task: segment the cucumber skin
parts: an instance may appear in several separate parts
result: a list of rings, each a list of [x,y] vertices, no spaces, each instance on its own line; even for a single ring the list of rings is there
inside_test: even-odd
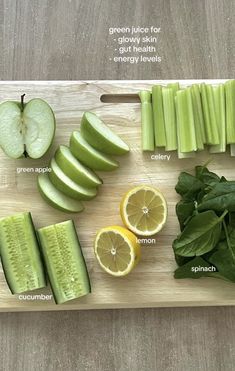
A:
[[[44,248],[46,251],[46,246],[43,245],[42,238],[39,236],[44,232],[42,232],[44,228],[37,230],[37,233],[39,244],[42,254],[44,262],[46,268],[48,273],[48,277],[50,282],[50,286],[52,291],[55,303],[58,305],[62,304],[71,300],[79,299],[80,297],[85,296],[90,293],[91,293],[91,284],[88,272],[87,267],[82,249],[80,243],[76,230],[75,225],[73,220],[69,220],[72,224],[75,233],[76,239],[81,256],[81,257],[85,271],[86,277],[85,277],[87,282],[86,283],[88,287],[88,291],[82,295],[76,298],[61,301],[58,296],[56,290],[56,288],[54,288],[54,284],[52,283],[48,267],[49,267],[49,262],[44,252]],[[61,224],[63,223],[59,223],[57,224]]]
[[[120,147],[113,143],[112,143],[100,133],[96,131],[90,123],[86,116],[86,113],[92,114],[92,115],[96,116],[96,118],[106,126],[102,120],[98,118],[95,114],[90,112],[85,112],[83,115],[81,122],[81,133],[83,137],[90,145],[96,149],[101,151],[106,154],[111,155],[123,155],[129,152],[129,147],[128,150]],[[108,128],[113,134],[114,136],[119,137],[109,128]],[[123,141],[124,144],[128,145]]]
[[[41,278],[40,276],[41,283],[39,287],[36,287],[31,290],[29,290],[19,291],[12,288],[12,284],[10,282],[9,276],[6,265],[5,264],[3,256],[4,255],[1,251],[1,245],[0,248],[0,258],[2,265],[3,270],[5,279],[9,288],[9,289],[13,295],[16,294],[20,294],[24,292],[31,291],[32,291],[46,287],[47,283],[46,277],[45,266],[43,262],[43,260],[37,235],[34,225],[31,213],[29,211],[27,214],[28,214],[30,221],[32,229],[32,232],[35,239],[35,242],[37,246],[37,250],[39,259],[38,264],[39,262],[38,269],[42,271],[40,272]],[[11,217],[1,218],[0,221],[4,219],[11,218]],[[24,214],[25,214],[25,213],[21,213]]]

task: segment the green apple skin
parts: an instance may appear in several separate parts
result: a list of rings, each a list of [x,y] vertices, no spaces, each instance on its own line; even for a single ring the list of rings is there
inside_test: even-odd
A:
[[[57,189],[51,182],[47,174],[40,174],[37,179],[37,183],[39,192],[44,200],[51,206],[54,208],[67,213],[78,213],[84,210],[83,204],[79,201],[70,198]]]
[[[85,187],[89,188],[93,188],[98,186],[102,184],[102,180],[91,170],[86,167],[74,157],[72,153],[68,147],[61,144],[57,149],[55,155],[55,159],[58,165],[65,174],[71,179],[78,184]]]
[[[129,152],[129,148],[127,144],[116,134],[106,125],[104,123],[98,116],[91,112],[84,112],[81,122],[81,133],[83,137],[90,145],[96,149],[101,151],[109,155],[123,155]]]
[[[51,145],[55,134],[56,123],[54,114],[50,106],[46,102],[39,98],[35,98],[27,103],[11,101],[7,101],[0,104],[0,145],[7,156],[14,159],[25,157],[29,157],[35,159],[40,158],[47,152]]]
[[[51,171],[49,174],[49,178],[53,185],[60,191],[68,196],[77,200],[89,200],[93,198],[97,195],[97,189],[95,188],[86,188],[82,186],[79,185],[69,178],[60,168],[56,162],[54,158],[53,158],[50,163]]]
[[[86,166],[94,170],[107,171],[112,171],[118,168],[119,164],[118,162],[112,159],[94,148],[82,137],[81,133],[74,131],[70,138],[70,149],[74,156]]]

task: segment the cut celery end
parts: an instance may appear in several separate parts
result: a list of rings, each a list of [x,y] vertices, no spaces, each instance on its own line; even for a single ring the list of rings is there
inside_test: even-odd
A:
[[[230,144],[230,155],[233,157],[235,157],[235,144]]]
[[[142,133],[142,150],[145,151],[154,151],[155,146],[154,141],[154,129],[153,118],[152,101],[151,92],[149,91],[140,91],[139,95],[141,102],[141,111]]]
[[[193,107],[190,87],[183,90],[179,90],[176,94],[175,102],[176,102],[177,129],[178,147],[179,153],[187,153],[192,152],[197,150],[197,145],[195,129],[194,124]]]
[[[231,144],[235,143],[235,80],[230,80],[225,83],[226,108],[226,120],[227,140],[227,144]]]
[[[201,85],[201,92],[202,100],[203,114],[205,123],[206,135],[207,144],[212,145],[216,145],[220,143],[219,137],[218,126],[216,121],[215,108],[213,93],[213,90],[211,85],[207,85],[204,83],[202,84]]]
[[[210,147],[210,153],[222,153],[226,151],[226,122],[225,101],[225,92],[224,85],[220,85],[213,87],[213,91],[215,110],[216,120],[218,127],[220,143],[216,145]]]
[[[163,106],[165,123],[166,145],[166,150],[169,151],[177,150],[177,139],[176,118],[175,106],[174,97],[174,93],[173,89],[164,87],[162,90]]]
[[[154,126],[155,142],[155,146],[158,147],[165,147],[166,145],[165,122],[164,124],[164,120],[163,104],[162,93],[162,88],[160,85],[156,85],[152,87],[152,98],[153,116]]]
[[[193,158],[195,157],[195,153],[197,152],[194,151],[186,153],[183,153],[178,150],[178,158],[181,159]]]
[[[167,84],[167,88],[171,88],[173,91],[175,96],[176,94],[176,92],[181,89],[180,88],[179,82],[173,82],[175,83],[171,83]]]

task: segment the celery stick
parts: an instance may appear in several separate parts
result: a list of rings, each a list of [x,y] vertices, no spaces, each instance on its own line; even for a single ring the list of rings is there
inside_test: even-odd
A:
[[[177,91],[176,95],[177,117],[177,133],[179,142],[178,143],[178,148],[180,153],[185,153],[192,152],[197,150],[197,145],[195,129],[194,125],[193,106],[192,101],[191,92],[190,88],[185,88],[187,89]]]
[[[154,151],[154,134],[153,117],[153,113],[151,99],[151,92],[149,91],[140,91],[139,95],[141,102],[141,110],[142,132],[142,150],[145,151]]]
[[[174,96],[174,92],[172,88],[165,88],[165,86],[162,90],[163,106],[165,123],[166,145],[166,150],[168,151],[177,150],[177,140],[176,119],[175,105]]]
[[[176,92],[181,89],[180,88],[179,82],[174,82],[176,83],[171,83],[167,84],[167,88],[169,88],[173,89],[174,93],[175,96],[176,94]]]
[[[227,143],[230,144],[234,144],[235,142],[235,80],[230,80],[225,83],[226,108],[226,119],[227,139]],[[231,154],[234,155],[234,146],[231,146]]]
[[[195,157],[195,151],[189,152],[180,152],[180,134],[179,130],[177,130],[177,134],[178,148],[178,158],[181,159],[190,158]],[[179,111],[178,107],[177,96],[175,96],[176,111],[177,127],[178,129],[178,123],[180,119],[179,118]]]
[[[162,147],[166,146],[166,138],[165,131],[164,116],[163,107],[162,92],[162,88],[160,85],[156,85],[152,87],[152,102],[153,112],[154,126],[155,142],[155,146],[158,147]]]
[[[213,87],[214,102],[216,119],[218,127],[220,143],[216,145],[210,147],[210,153],[221,153],[226,151],[226,124],[225,103],[225,91],[224,86],[223,84]]]
[[[205,127],[203,115],[202,107],[200,90],[199,85],[195,84],[191,86],[191,91],[193,106],[194,120],[196,135],[197,142],[197,146],[198,150],[203,150],[206,139]]]
[[[201,83],[201,89],[202,103],[204,119],[205,123],[206,135],[207,144],[213,145],[218,144],[220,143],[219,136],[218,128],[216,120],[215,109],[213,94],[213,90],[211,85],[207,85],[203,83],[202,85]]]
[[[233,157],[235,157],[235,144],[230,144],[230,155]]]

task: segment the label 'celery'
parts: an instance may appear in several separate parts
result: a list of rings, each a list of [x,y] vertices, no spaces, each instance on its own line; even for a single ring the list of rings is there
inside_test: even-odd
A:
[[[142,150],[145,151],[154,151],[154,133],[153,118],[153,114],[151,98],[151,92],[142,90],[139,94],[139,95],[141,102],[141,111],[142,133]]]

